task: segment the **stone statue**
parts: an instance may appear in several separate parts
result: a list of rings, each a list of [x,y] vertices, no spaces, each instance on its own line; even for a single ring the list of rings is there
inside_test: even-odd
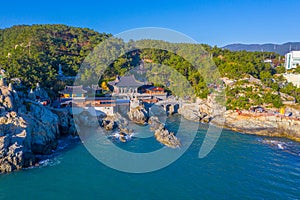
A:
[[[59,65],[58,75],[60,76],[64,76],[63,73],[62,69],[62,65],[60,64]]]
[[[8,86],[6,85],[5,74],[5,70],[4,70],[0,68],[0,86]]]

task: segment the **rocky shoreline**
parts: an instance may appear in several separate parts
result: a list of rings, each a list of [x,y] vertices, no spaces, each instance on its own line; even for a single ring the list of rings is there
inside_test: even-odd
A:
[[[81,112],[79,115],[75,115],[70,108],[57,109],[50,107],[44,106],[38,102],[32,100],[32,96],[34,96],[36,91],[32,91],[27,95],[21,92],[16,92],[11,85],[0,87],[0,173],[5,173],[33,166],[38,165],[39,159],[42,155],[49,155],[53,153],[57,147],[59,138],[63,136],[76,136],[79,128],[76,124],[82,124],[88,127],[95,127],[99,126],[107,130],[117,130],[123,133],[131,135],[135,131],[128,128],[128,120],[138,124],[150,124],[149,128],[154,132],[154,136],[157,141],[170,148],[177,148],[181,146],[180,140],[161,123],[157,117],[149,116],[149,112],[145,108],[142,103],[136,99],[132,99],[126,119],[117,113],[113,116],[99,118],[90,114],[86,111]],[[214,97],[212,96],[205,100],[197,99],[195,103],[188,102],[184,102],[178,111],[186,119],[205,123],[209,123],[243,133],[261,135],[275,137],[283,137],[298,141],[300,141],[300,121],[292,118],[279,115],[259,115],[247,112],[226,111],[224,107],[215,102]],[[40,87],[37,92],[47,94]]]
[[[181,109],[179,109],[179,113],[185,118],[189,120],[212,124],[218,126],[237,132],[273,137],[282,137],[290,139],[296,141],[300,142],[300,120],[296,118],[291,117],[287,117],[283,115],[279,114],[256,113],[244,110],[238,112],[230,110],[226,110],[221,106],[216,103],[213,98],[209,98],[206,100],[202,100],[198,99],[196,103],[184,103]]]
[[[30,97],[21,92],[16,93],[11,84],[8,86],[2,85],[0,88],[0,145],[0,173],[5,173],[32,166],[37,165],[39,161],[38,156],[51,154],[57,147],[60,136],[65,135],[76,135],[76,130],[75,125],[72,120],[72,116],[68,112],[61,110],[57,110],[46,107],[37,102],[30,100]]]
[[[240,114],[234,111],[227,111],[225,114],[225,122],[224,127],[237,132],[242,132],[242,133],[259,135],[273,137],[282,137],[290,139],[296,141],[300,142],[300,121],[295,119],[283,116],[278,115],[274,115],[270,116],[262,114],[262,115],[253,114],[245,111]]]

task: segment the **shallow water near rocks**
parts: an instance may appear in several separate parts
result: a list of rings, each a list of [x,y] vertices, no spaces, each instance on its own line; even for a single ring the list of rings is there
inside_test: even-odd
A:
[[[53,156],[44,157],[39,166],[9,174],[0,175],[0,199],[90,199],[94,198],[109,199],[220,199],[228,198],[233,199],[272,199],[296,199],[300,197],[300,143],[280,138],[269,138],[242,134],[224,130],[214,149],[203,159],[198,158],[199,149],[203,141],[206,131],[206,125],[200,125],[195,139],[187,151],[176,161],[170,165],[158,171],[142,174],[132,174],[117,171],[106,166],[98,161],[89,153],[81,142],[77,140],[67,141],[68,145],[63,141],[60,145],[61,149],[57,150]],[[115,143],[120,147],[129,151],[144,152],[152,151],[163,147],[153,137],[147,138],[134,137],[129,143]],[[179,124],[179,115],[171,117],[166,125],[175,132]],[[147,126],[135,126],[136,135],[148,130]],[[187,128],[189,123],[195,123],[184,121]]]

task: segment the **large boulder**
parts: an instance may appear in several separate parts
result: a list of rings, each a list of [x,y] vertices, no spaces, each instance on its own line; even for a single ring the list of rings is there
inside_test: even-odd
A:
[[[1,117],[1,123],[0,128],[1,126],[0,147],[0,172],[9,172],[13,170],[22,168],[23,167],[27,167],[31,165],[31,164],[35,162],[35,158],[31,150],[31,133],[28,132],[27,127],[25,121],[22,117],[16,116],[16,113],[12,112],[13,113],[8,113],[4,116]]]
[[[130,120],[138,124],[145,124],[147,122],[148,118],[148,114],[143,105],[137,98],[132,98],[130,102],[130,108],[127,114]]]
[[[83,127],[90,127],[95,128],[99,126],[99,122],[97,116],[93,116],[87,111],[83,111],[83,112],[76,114],[73,113],[73,120],[77,122],[74,124],[80,127],[78,128]]]
[[[103,120],[102,122],[102,126],[107,130],[112,130],[116,128],[117,127],[117,123],[113,120]]]
[[[129,112],[127,113],[130,120],[138,124],[144,124],[146,123],[148,119],[148,115],[146,110],[142,107],[138,107],[134,108],[130,108]]]
[[[12,111],[21,106],[22,103],[19,98],[16,91],[11,88],[5,86],[1,86],[3,87],[0,87],[0,105],[3,106],[4,110],[8,111]]]
[[[185,103],[187,104],[183,104],[181,108],[179,108],[178,113],[182,115],[185,118],[189,120],[194,121],[206,122],[206,123],[210,122],[211,118],[210,114],[209,116],[209,111],[201,110],[201,106],[202,108],[204,107],[196,103]]]
[[[154,135],[156,139],[156,140],[165,145],[172,148],[176,148],[181,146],[181,144],[179,140],[174,134],[173,132],[169,132],[165,126],[159,121],[158,117],[153,116],[149,118],[149,123],[151,126],[151,130],[155,131],[154,132]]]
[[[74,121],[69,109],[62,108],[64,109],[58,108],[60,109],[52,109],[51,111],[57,115],[58,116],[59,124],[58,128],[59,128],[60,135],[76,135],[77,133],[77,132]]]

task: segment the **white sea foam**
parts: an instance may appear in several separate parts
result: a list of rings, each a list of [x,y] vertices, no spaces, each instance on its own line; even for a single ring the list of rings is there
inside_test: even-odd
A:
[[[57,158],[47,158],[49,159],[42,160],[39,162],[39,166],[37,167],[39,167],[54,166],[59,164],[62,162]]]

